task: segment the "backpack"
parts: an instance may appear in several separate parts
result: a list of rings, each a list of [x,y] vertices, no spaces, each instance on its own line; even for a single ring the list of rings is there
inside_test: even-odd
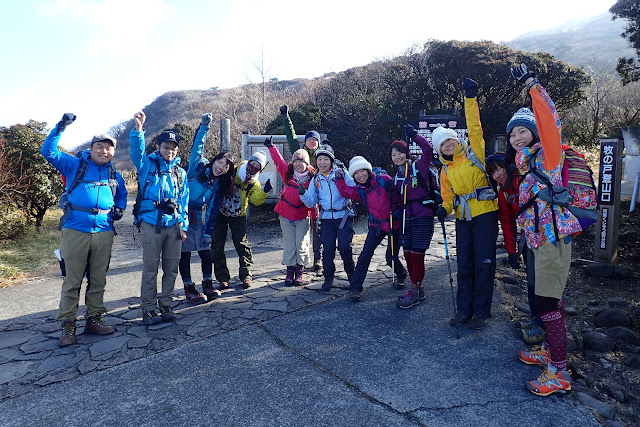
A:
[[[171,171],[165,172],[162,171],[159,158],[155,157],[150,159],[153,160],[152,165],[155,165],[155,169],[150,168],[147,178],[141,191],[139,179],[138,182],[138,191],[132,212],[134,221],[133,222],[140,233],[140,214],[144,213],[152,211],[150,210],[141,211],[141,205],[143,196],[151,182],[151,177],[161,174],[174,173],[178,184],[178,194],[182,194],[182,185],[183,187],[182,176],[178,170],[178,166],[174,166]],[[154,210],[160,202],[154,202],[155,205]],[[158,223],[156,225],[157,232],[159,232]]]
[[[58,207],[64,211],[59,223],[58,230],[62,230],[64,223],[72,210],[77,210],[89,212],[93,212],[93,209],[72,206],[68,199],[69,195],[76,187],[82,183],[88,183],[98,185],[106,185],[102,182],[88,181],[84,180],[88,167],[88,163],[82,156],[82,150],[76,154],[80,158],[80,162],[77,171],[71,184],[63,192],[60,196]],[[111,163],[109,163],[108,170],[108,181],[107,185],[111,188],[112,194],[114,198],[117,190],[118,185],[115,166]]]
[[[599,204],[592,171],[581,155],[568,146],[563,146],[567,168],[567,176],[568,186],[553,185],[547,176],[536,169],[535,160],[540,149],[536,150],[529,160],[528,165],[529,170],[524,175],[531,173],[538,182],[546,186],[519,208],[518,216],[527,210],[530,206],[534,205],[537,229],[538,219],[537,205],[534,199],[539,198],[550,204],[568,208],[574,216],[578,219],[583,230],[594,224],[598,217]],[[558,239],[555,211],[552,209],[552,215],[555,235]],[[563,175],[565,169],[563,166]]]
[[[433,209],[437,209],[442,203],[442,199],[440,189],[439,174],[437,168],[431,163],[428,170],[428,182],[424,182],[422,175],[418,173],[416,165],[417,161],[413,161],[411,167],[411,173],[409,177],[401,178],[400,179],[396,176],[394,179],[394,185],[399,180],[411,178],[411,186],[415,188],[415,187],[419,186],[426,190],[429,194],[419,199],[407,200],[407,202],[415,202],[420,203]]]

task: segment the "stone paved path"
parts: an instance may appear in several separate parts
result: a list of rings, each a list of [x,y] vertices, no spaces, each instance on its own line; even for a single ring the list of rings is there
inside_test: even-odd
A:
[[[38,310],[38,299],[51,308],[56,306],[60,290],[61,279],[57,278],[0,290],[0,306],[12,306],[19,287],[24,286],[24,297],[31,298],[26,305],[30,314],[2,318],[0,322],[0,401],[23,394],[39,387],[72,379],[98,370],[102,370],[179,346],[185,343],[197,341],[248,325],[270,319],[345,296],[349,287],[340,260],[336,261],[338,273],[331,292],[321,292],[322,276],[306,275],[307,285],[295,288],[283,286],[284,268],[280,262],[280,241],[272,238],[254,243],[254,286],[244,292],[236,279],[233,288],[223,292],[222,297],[208,303],[194,306],[187,303],[178,277],[173,307],[177,314],[177,321],[149,326],[142,324],[137,291],[132,291],[128,297],[105,301],[109,310],[103,320],[116,327],[116,333],[107,336],[85,335],[82,320],[77,322],[78,328],[76,345],[59,349],[60,324],[55,318],[57,311],[50,309]],[[116,261],[109,273],[107,286],[126,286],[119,283],[133,283],[132,289],[139,289],[139,259],[132,258],[132,252],[125,257],[113,257]],[[364,285],[365,289],[376,286],[390,286],[391,271],[384,261],[386,242],[376,250]],[[426,259],[427,270],[445,262],[442,233],[436,233]],[[447,225],[449,249],[454,250],[453,222]],[[227,252],[230,271],[237,271],[234,250]],[[198,257],[192,258],[192,270],[195,280],[200,270]],[[362,237],[354,239],[354,255],[359,254],[363,240]],[[83,313],[85,308],[81,305],[79,313]]]

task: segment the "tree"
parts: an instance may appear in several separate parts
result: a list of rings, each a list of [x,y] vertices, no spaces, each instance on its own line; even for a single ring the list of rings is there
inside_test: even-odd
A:
[[[4,139],[6,143],[5,149],[8,154],[9,161],[17,166],[16,173],[17,180],[25,180],[28,184],[27,191],[16,201],[20,208],[37,227],[41,226],[45,213],[49,208],[58,204],[58,199],[63,190],[60,175],[52,165],[48,163],[40,153],[41,147],[48,132],[45,123],[31,120],[25,125],[15,125],[8,128],[4,127],[0,128],[0,137]]]
[[[619,19],[626,19],[628,23],[620,37],[627,40],[636,51],[636,55],[640,57],[640,3],[636,0],[618,0],[609,10],[612,15],[612,20]],[[624,85],[631,82],[640,80],[640,64],[633,58],[619,58],[616,70],[621,77]]]

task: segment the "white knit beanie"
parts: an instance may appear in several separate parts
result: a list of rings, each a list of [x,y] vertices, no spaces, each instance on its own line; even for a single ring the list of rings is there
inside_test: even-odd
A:
[[[292,155],[292,162],[296,160],[301,160],[308,165],[309,165],[310,161],[309,155],[307,151],[303,149],[297,149]]]
[[[366,169],[372,172],[372,165],[364,157],[360,156],[354,156],[349,163],[349,173],[352,178],[357,170]]]
[[[438,127],[433,131],[431,136],[433,148],[441,155],[440,148],[442,142],[448,139],[454,139],[458,140],[458,135],[455,130],[448,128]]]

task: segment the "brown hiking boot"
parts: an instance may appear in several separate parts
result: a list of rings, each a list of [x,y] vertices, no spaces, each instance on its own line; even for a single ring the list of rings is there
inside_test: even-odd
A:
[[[253,285],[251,277],[246,277],[246,278],[242,280],[242,288],[246,290],[247,289],[251,287]]]
[[[75,343],[76,333],[76,324],[75,320],[70,321],[62,321],[62,334],[59,341],[59,345],[62,347],[70,345]]]
[[[84,332],[86,333],[102,335],[107,335],[113,333],[116,329],[113,327],[108,325],[102,320],[100,315],[94,316],[87,317]]]
[[[322,268],[321,258],[315,258],[314,261],[312,269],[315,272],[317,272],[321,270]]]
[[[220,281],[219,284],[219,290],[224,290],[229,289],[230,286],[228,281]]]

